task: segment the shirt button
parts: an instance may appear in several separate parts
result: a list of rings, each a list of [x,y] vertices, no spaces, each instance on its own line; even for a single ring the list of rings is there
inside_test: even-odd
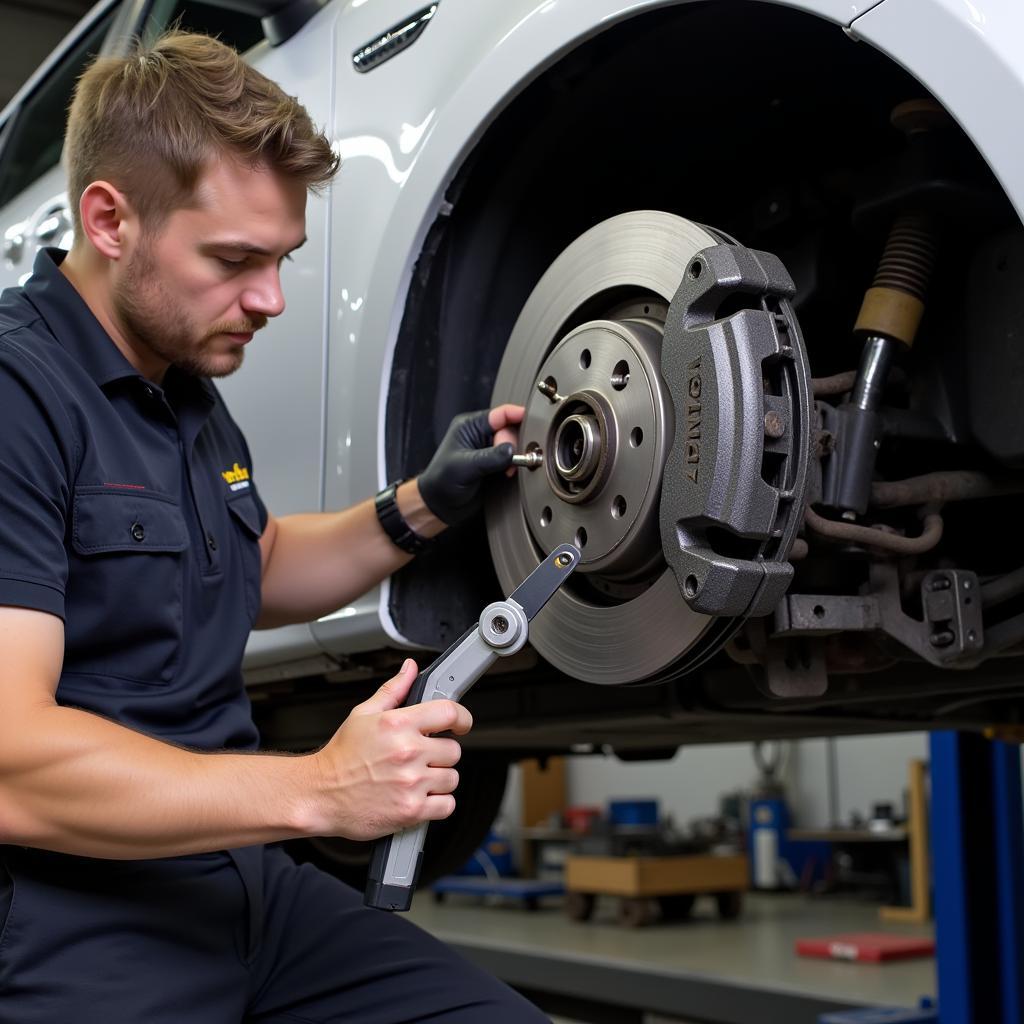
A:
[[[131,526],[130,531],[132,538],[137,542],[142,542],[145,538],[145,529],[141,523],[136,522]]]
[[[215,538],[211,533],[207,533],[207,540],[209,548],[214,551],[217,549],[217,543]]]
[[[150,386],[144,386],[144,392],[148,398],[153,398],[155,394],[154,389]]]

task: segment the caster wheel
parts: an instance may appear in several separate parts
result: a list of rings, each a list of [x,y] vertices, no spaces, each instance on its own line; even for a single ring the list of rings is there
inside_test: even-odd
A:
[[[565,912],[570,919],[576,921],[586,921],[592,916],[596,901],[595,895],[590,893],[574,892],[567,892],[565,900]]]
[[[654,922],[657,915],[657,905],[653,900],[641,898],[621,898],[619,905],[618,917],[620,924],[632,928],[644,927]]]

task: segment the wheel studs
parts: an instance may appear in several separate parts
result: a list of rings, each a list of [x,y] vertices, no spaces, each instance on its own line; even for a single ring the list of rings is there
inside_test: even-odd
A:
[[[512,465],[532,470],[539,468],[543,465],[544,458],[542,450],[537,449],[531,449],[521,454],[514,454],[512,457]]]
[[[552,403],[556,403],[564,401],[564,396],[557,393],[557,383],[551,376],[545,379],[538,381],[536,386],[538,390],[549,399]]]

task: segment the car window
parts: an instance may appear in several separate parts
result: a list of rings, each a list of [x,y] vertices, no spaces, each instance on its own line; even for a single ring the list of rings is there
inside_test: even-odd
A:
[[[0,159],[0,209],[59,162],[61,153],[67,109],[76,80],[90,59],[99,52],[114,15],[112,11],[94,26],[65,57],[55,69],[24,102],[7,127],[7,135]]]
[[[264,39],[264,34],[261,21],[258,17],[242,14],[215,4],[177,0],[156,0],[146,25],[145,38],[149,40],[168,28],[174,27],[186,31],[193,31],[213,36],[243,53]]]

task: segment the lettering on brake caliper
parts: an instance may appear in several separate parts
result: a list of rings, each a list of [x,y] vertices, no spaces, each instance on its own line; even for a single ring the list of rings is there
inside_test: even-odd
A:
[[[702,391],[702,379],[700,371],[700,358],[698,357],[688,365],[689,377],[687,389],[690,400],[686,407],[686,462],[689,467],[686,471],[686,477],[696,484],[698,477],[700,457],[701,423],[702,405],[700,400]]]

